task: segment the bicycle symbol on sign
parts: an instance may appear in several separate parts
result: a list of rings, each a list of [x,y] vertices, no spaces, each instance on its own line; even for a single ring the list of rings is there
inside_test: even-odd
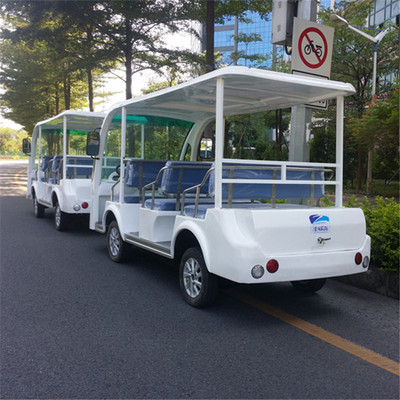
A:
[[[304,52],[306,55],[310,55],[312,51],[314,53],[315,53],[318,58],[321,58],[322,56],[322,46],[318,45],[314,45],[313,40],[309,40],[311,41],[304,47]]]

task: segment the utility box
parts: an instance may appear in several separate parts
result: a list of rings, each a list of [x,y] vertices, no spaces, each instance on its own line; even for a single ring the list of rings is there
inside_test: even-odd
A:
[[[297,0],[273,0],[272,19],[272,24],[271,43],[277,45],[289,45],[291,44],[293,28],[293,19],[295,15],[295,8],[297,8]]]
[[[294,16],[304,20],[316,21],[317,9],[317,0],[273,0],[272,19],[272,24],[271,43],[277,45],[288,46],[292,46],[293,26]]]

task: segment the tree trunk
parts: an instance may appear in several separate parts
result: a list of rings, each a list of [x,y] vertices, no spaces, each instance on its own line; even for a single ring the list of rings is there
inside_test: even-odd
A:
[[[359,193],[362,191],[362,183],[364,179],[364,173],[363,175],[364,165],[364,160],[365,154],[360,148],[358,151],[357,167],[356,184],[356,192]]]
[[[71,97],[71,86],[70,77],[64,77],[64,100],[65,110],[69,110],[70,109]]]
[[[94,110],[94,101],[93,82],[92,67],[88,66],[87,70],[88,88],[88,92],[89,110],[93,112]],[[89,45],[88,53],[91,54],[90,49],[92,48],[93,44],[93,34],[92,29],[89,25],[86,29],[87,37],[87,41]],[[90,60],[90,65],[92,62],[92,60]]]
[[[89,111],[93,112],[94,110],[94,102],[93,83],[92,71],[89,67],[87,71],[88,83],[88,95],[89,107]]]
[[[207,0],[206,19],[206,73],[215,70],[214,51],[214,22],[215,18],[214,11],[214,0]]]
[[[59,105],[60,101],[59,90],[59,83],[56,83],[55,86],[55,115],[58,115],[60,111],[59,110],[60,106]]]
[[[132,97],[132,40],[132,33],[131,24],[129,18],[125,18],[125,26],[126,34],[125,51],[124,49],[125,57],[126,80],[126,99],[131,99]]]

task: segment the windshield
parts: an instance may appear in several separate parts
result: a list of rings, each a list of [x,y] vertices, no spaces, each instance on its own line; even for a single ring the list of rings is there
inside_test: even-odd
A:
[[[63,155],[63,130],[59,129],[46,129],[42,128],[41,139],[41,156],[50,155]],[[67,130],[67,145],[66,154],[73,155],[86,155],[86,141],[87,131],[77,130]]]
[[[179,160],[182,148],[186,138],[194,123],[178,119],[164,117],[143,115],[127,115],[126,120],[126,131],[125,150],[124,159],[156,160],[160,161]],[[122,127],[121,120],[121,114],[113,117],[112,121],[108,129],[104,150],[102,178],[107,180],[111,174],[120,163],[121,151],[121,131]]]

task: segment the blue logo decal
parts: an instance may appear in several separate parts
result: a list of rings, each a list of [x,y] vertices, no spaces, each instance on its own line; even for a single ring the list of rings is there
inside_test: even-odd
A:
[[[315,214],[310,216],[309,217],[310,221],[312,225],[314,225],[325,224],[329,222],[329,217],[327,216]]]

